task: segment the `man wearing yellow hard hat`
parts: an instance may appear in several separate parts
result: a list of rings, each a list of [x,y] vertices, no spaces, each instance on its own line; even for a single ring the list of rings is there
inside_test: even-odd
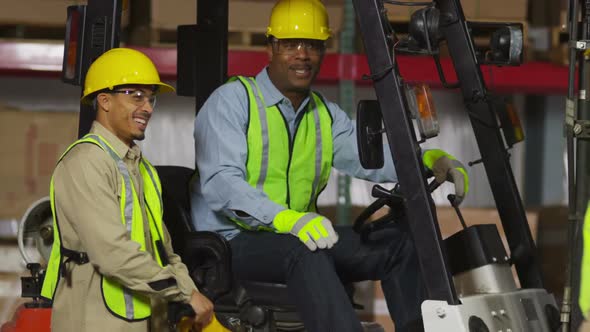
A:
[[[142,53],[131,49],[119,48],[107,51],[93,62],[86,75],[82,101],[93,104],[96,110],[96,119],[87,135],[72,144],[60,158],[51,181],[50,194],[54,223],[54,242],[42,289],[42,296],[53,301],[51,324],[52,331],[67,332],[142,332],[167,330],[166,303],[171,301],[188,303],[198,315],[192,323],[198,328],[208,324],[212,316],[213,304],[200,293],[189,275],[186,267],[172,249],[170,238],[162,219],[163,212],[160,182],[156,170],[143,156],[135,141],[144,139],[147,127],[154,110],[157,94],[175,90],[161,81],[152,60]]]
[[[331,34],[326,9],[319,0],[279,0],[273,8],[267,32],[268,41],[267,50],[269,64],[254,77],[238,77],[217,89],[200,110],[195,121],[196,161],[199,177],[192,185],[192,214],[196,229],[218,232],[231,242],[233,271],[238,279],[285,283],[308,331],[361,331],[361,325],[342,283],[365,280],[381,280],[390,313],[396,324],[396,331],[418,331],[422,329],[420,307],[426,296],[414,246],[408,233],[393,228],[387,242],[364,244],[350,226],[333,227],[331,222],[318,212],[316,201],[329,179],[332,167],[352,176],[377,182],[393,182],[398,179],[390,157],[382,170],[366,170],[361,166],[357,150],[355,125],[342,109],[311,88],[320,68],[326,47],[325,43]],[[433,170],[440,182],[452,178],[456,184],[457,193],[462,199],[467,191],[467,178],[462,165],[451,156],[440,150],[431,150],[425,157],[425,164]]]

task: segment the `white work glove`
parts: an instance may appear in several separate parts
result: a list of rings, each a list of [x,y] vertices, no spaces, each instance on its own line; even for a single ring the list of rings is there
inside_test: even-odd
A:
[[[299,238],[312,252],[318,248],[323,249],[330,249],[338,240],[338,236],[334,229],[330,220],[318,214],[310,212],[306,213],[299,212],[287,209],[280,212],[276,215],[273,221],[273,225],[278,233],[289,233]]]
[[[423,155],[423,162],[425,166],[433,172],[436,181],[440,184],[446,181],[454,182],[456,199],[453,204],[458,206],[467,194],[469,189],[469,178],[464,165],[451,155],[441,149],[426,150]]]

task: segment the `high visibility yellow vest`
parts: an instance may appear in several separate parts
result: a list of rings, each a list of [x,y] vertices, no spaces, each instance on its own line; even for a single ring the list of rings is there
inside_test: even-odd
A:
[[[70,150],[78,144],[85,143],[95,144],[100,147],[116,161],[121,178],[122,188],[120,204],[122,223],[126,226],[129,238],[140,244],[142,252],[146,250],[143,218],[140,201],[125,163],[105,139],[95,134],[89,134],[72,144],[61,157],[58,164]],[[129,321],[136,321],[149,318],[151,314],[150,298],[137,293],[124,287],[117,282],[102,275],[102,293],[105,304],[110,312],[119,318]],[[139,167],[143,181],[145,202],[147,208],[152,245],[156,261],[162,266],[162,260],[155,241],[162,241],[163,228],[162,223],[163,209],[161,193],[161,183],[154,167],[142,157]],[[41,295],[48,299],[52,300],[63,270],[64,256],[70,258],[73,252],[78,258],[87,254],[70,250],[62,246],[59,231],[59,225],[55,208],[55,196],[53,178],[50,187],[50,197],[53,216],[54,238],[51,254],[42,288]],[[86,262],[76,262],[80,265]]]
[[[311,93],[307,109],[296,129],[292,140],[287,123],[277,105],[267,106],[254,78],[238,76],[237,78],[246,88],[249,98],[249,121],[247,131],[248,156],[246,165],[247,173],[246,180],[250,185],[263,191],[273,201],[287,208],[302,212],[317,211],[317,198],[327,184],[331,170],[333,158],[332,118],[328,109],[321,97],[315,93]],[[242,227],[246,226],[238,222]]]
[[[582,314],[588,319],[588,315],[590,312],[590,204],[589,204],[586,211],[584,220],[583,229],[583,253],[581,265],[581,276],[580,281],[579,300],[579,304]]]

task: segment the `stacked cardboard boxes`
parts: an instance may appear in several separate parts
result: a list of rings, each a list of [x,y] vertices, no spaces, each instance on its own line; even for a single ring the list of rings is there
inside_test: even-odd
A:
[[[496,21],[507,22],[511,21],[518,22],[522,22],[526,20],[527,12],[527,0],[464,0],[460,0],[465,17],[469,20],[484,21]],[[404,22],[409,20],[413,12],[424,7],[414,6],[404,6],[385,4],[390,21],[399,22]],[[413,0],[402,0],[398,2],[417,2]]]
[[[275,2],[271,0],[229,0],[229,15],[228,19],[229,39],[229,46],[234,49],[260,49],[265,43],[265,36],[270,14]],[[189,25],[196,24],[197,6],[195,0],[152,0],[152,27],[157,31],[175,31],[178,25]],[[331,28],[336,37],[342,24],[343,10],[341,3],[333,3],[329,1],[325,4],[328,12]]]
[[[61,153],[77,138],[78,114],[74,112],[41,112],[23,111],[4,107],[0,107],[0,141],[4,143],[0,145],[0,220],[20,219],[28,207],[37,200],[49,194],[49,186],[50,178],[56,163]]]
[[[68,6],[75,5],[86,4],[85,0],[21,0],[17,1],[3,1],[0,12],[0,25],[6,25],[19,24],[26,25],[49,26],[65,26],[67,14],[66,10]]]

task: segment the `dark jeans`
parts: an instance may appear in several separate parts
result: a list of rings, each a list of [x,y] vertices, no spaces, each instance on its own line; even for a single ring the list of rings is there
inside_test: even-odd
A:
[[[409,323],[419,319],[421,315],[420,306],[426,295],[413,243],[409,234],[396,228],[388,230],[387,240],[376,243],[362,243],[359,235],[348,226],[335,227],[340,239],[332,249],[311,251],[293,235],[264,232],[243,232],[231,241],[233,260],[233,270],[238,279],[268,282],[285,283],[308,331],[327,332],[361,331],[361,325],[342,283],[366,280],[381,280],[390,314],[396,325],[396,332],[413,331],[405,328]]]

